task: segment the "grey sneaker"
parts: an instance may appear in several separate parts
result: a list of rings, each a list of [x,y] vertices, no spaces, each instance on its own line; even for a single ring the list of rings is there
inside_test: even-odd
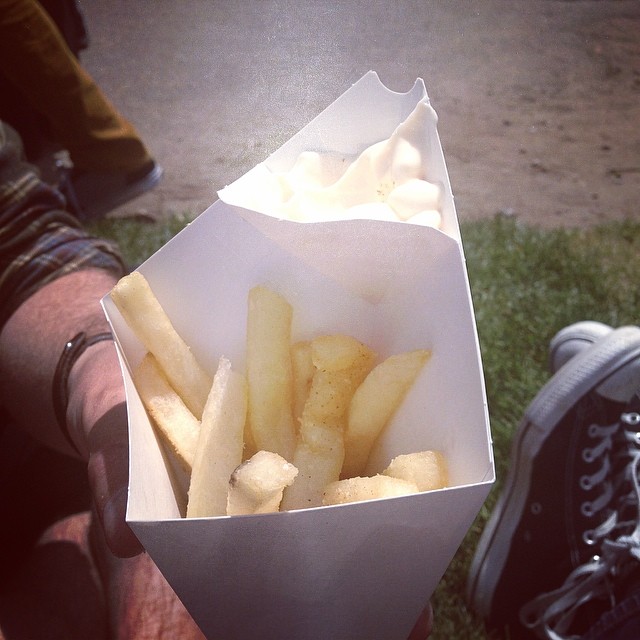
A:
[[[110,211],[154,188],[162,178],[163,170],[159,164],[152,160],[139,169],[131,173],[115,172],[73,171],[69,177],[69,188],[64,191],[75,214],[82,220],[89,220],[101,218]]]
[[[616,492],[614,482],[615,462],[611,452],[621,429],[619,419],[626,405],[599,392],[605,382],[616,389],[616,396],[626,394],[627,402],[640,387],[640,328],[624,327],[612,331],[567,361],[540,391],[526,410],[513,440],[510,468],[495,508],[481,536],[469,573],[467,595],[471,608],[483,617],[490,628],[508,629],[514,639],[534,637],[519,615],[522,607],[541,594],[559,587],[573,570],[587,562],[593,555],[593,550],[610,531],[607,524],[612,522]]]

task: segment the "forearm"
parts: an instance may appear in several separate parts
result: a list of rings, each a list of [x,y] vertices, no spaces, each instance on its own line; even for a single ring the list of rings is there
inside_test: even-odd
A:
[[[20,305],[10,317],[0,334],[0,399],[18,425],[43,443],[66,453],[74,453],[58,425],[54,412],[52,396],[52,384],[54,373],[65,343],[82,330],[91,336],[109,330],[100,302],[116,281],[115,276],[101,269],[84,269],[58,278],[47,284]],[[118,402],[124,402],[123,386],[113,344],[109,342],[101,342],[89,348],[71,370],[68,421],[69,433],[80,452],[86,453],[85,435],[104,412]],[[91,368],[82,366],[91,360]],[[86,375],[80,375],[84,367]]]
[[[116,555],[127,556],[141,552],[140,544],[125,523],[128,477],[127,414],[123,379],[112,340],[98,342],[82,353],[74,363],[69,373],[67,388],[69,392],[66,419],[67,429],[75,448],[69,444],[55,416],[52,388],[53,377],[65,343],[82,330],[92,336],[109,330],[100,302],[116,282],[116,276],[100,269],[84,269],[59,278],[42,287],[13,313],[0,334],[0,402],[4,403],[18,425],[41,442],[62,452],[83,457],[88,463],[88,475],[94,498],[96,513],[102,523],[108,544]]]
[[[81,331],[90,337],[109,331],[100,302],[126,269],[118,250],[112,243],[89,235],[64,209],[64,200],[60,193],[40,181],[34,168],[23,162],[20,137],[0,121],[0,403],[8,410],[14,423],[45,445],[86,460],[97,514],[103,524],[107,540],[113,552],[123,556],[138,553],[141,547],[125,523],[128,471],[126,407],[123,380],[112,340],[98,342],[68,360],[56,389],[63,389],[65,394],[58,394],[59,420],[56,414],[54,400],[54,378],[65,346]]]

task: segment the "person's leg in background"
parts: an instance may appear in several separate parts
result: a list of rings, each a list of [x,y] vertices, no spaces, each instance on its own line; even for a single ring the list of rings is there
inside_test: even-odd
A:
[[[83,68],[53,21],[36,0],[0,0],[0,72],[20,93],[33,109],[42,114],[49,124],[55,141],[68,151],[74,166],[72,182],[80,207],[80,216],[96,217],[154,186],[160,179],[162,171],[154,161],[133,125],[121,115]]]

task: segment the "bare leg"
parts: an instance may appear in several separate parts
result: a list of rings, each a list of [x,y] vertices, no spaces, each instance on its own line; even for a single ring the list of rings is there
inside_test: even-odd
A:
[[[92,548],[102,579],[108,604],[108,612],[112,638],[122,640],[204,640],[204,636],[149,556],[145,553],[126,559],[117,558],[109,552],[102,536],[102,530],[97,525],[91,529]]]
[[[125,559],[114,557],[100,537],[99,528],[91,525],[90,514],[85,513],[72,516],[57,523],[45,532],[22,571],[0,595],[0,640],[46,639],[51,640],[171,640],[205,640],[203,635],[147,554]]]
[[[107,639],[107,619],[104,598],[89,550],[88,537],[89,513],[72,516],[61,521],[46,531],[36,546],[24,568],[0,595],[0,638],[8,640],[46,638],[50,640],[68,640],[92,638],[98,640]]]

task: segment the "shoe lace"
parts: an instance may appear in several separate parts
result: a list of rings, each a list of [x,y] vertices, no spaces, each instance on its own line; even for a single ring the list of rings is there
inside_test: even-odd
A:
[[[616,432],[620,434],[622,445],[620,453],[615,454],[616,462],[624,462],[622,469],[613,482],[607,482],[602,495],[589,505],[594,512],[607,505],[612,495],[618,493],[620,497],[606,519],[597,527],[586,533],[590,544],[599,544],[599,553],[573,571],[560,588],[543,594],[523,606],[520,612],[521,621],[524,626],[551,640],[569,640],[580,636],[568,635],[576,614],[581,607],[595,600],[606,601],[611,608],[615,605],[615,585],[637,568],[635,561],[640,561],[640,433],[636,430],[640,424],[640,414],[635,412],[622,414],[620,422],[608,427],[599,427],[592,425],[591,434],[602,436],[602,442],[610,440]],[[596,482],[598,478],[603,479],[602,470],[613,466],[607,455],[603,460],[603,467],[590,476],[581,478],[581,485],[588,486],[590,481]],[[600,443],[592,452],[600,454],[612,446],[609,442],[605,444]]]
[[[583,515],[590,518],[603,511],[609,506],[616,491],[616,486],[611,479],[613,466],[609,453],[613,449],[614,438],[620,430],[620,424],[616,422],[610,425],[603,426],[595,424],[591,424],[588,429],[588,436],[596,441],[595,446],[582,450],[582,458],[587,464],[592,464],[599,459],[601,460],[600,466],[591,474],[585,474],[580,477],[580,487],[585,491],[590,491],[596,487],[603,487],[600,493],[595,499],[582,502],[580,508]],[[588,545],[595,545],[602,539],[608,536],[617,525],[618,516],[615,509],[609,509],[609,513],[595,528],[583,531],[583,540]]]

